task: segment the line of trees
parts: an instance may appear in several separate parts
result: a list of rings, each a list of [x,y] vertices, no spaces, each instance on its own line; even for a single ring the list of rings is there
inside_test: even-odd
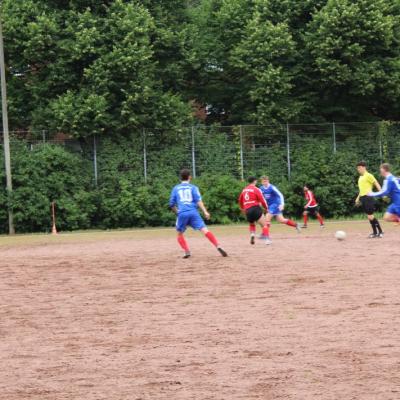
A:
[[[397,119],[400,109],[400,2],[395,0],[135,0],[3,0],[2,5],[8,68],[11,128],[62,131],[81,138],[94,133],[108,135],[128,135],[137,128],[144,126],[171,128],[191,123],[193,116],[193,104],[207,106],[209,122],[267,124],[278,121],[304,122],[388,119]]]

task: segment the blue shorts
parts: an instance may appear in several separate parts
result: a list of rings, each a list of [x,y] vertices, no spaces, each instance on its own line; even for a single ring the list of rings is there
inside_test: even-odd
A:
[[[202,218],[197,210],[195,211],[190,211],[179,214],[177,218],[176,225],[176,229],[177,231],[182,233],[186,231],[187,225],[191,227],[195,230],[199,230],[206,227],[206,226]]]
[[[268,213],[274,216],[276,216],[282,214],[282,211],[279,210],[279,208],[281,204],[279,203],[273,203],[268,205]]]
[[[396,215],[399,217],[400,217],[400,205],[392,204],[391,203],[387,210],[388,213]]]

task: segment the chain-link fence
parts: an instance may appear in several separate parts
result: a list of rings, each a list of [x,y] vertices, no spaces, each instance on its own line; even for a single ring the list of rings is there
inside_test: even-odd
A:
[[[355,162],[362,159],[375,166],[384,161],[398,163],[400,159],[400,123],[375,122],[359,123],[291,124],[264,126],[241,125],[237,126],[196,126],[169,130],[145,128],[134,131],[129,136],[103,137],[96,135],[79,140],[70,138],[64,135],[55,135],[46,131],[30,132],[12,132],[12,142],[25,143],[31,150],[45,143],[60,146],[82,157],[93,175],[93,183],[100,184],[105,175],[116,174],[123,174],[140,183],[145,183],[156,177],[176,175],[182,167],[190,168],[194,177],[198,177],[204,174],[224,174],[242,179],[251,174],[269,174],[279,179],[290,179],[298,170],[298,164],[301,154],[315,154],[323,149],[333,154],[350,153]]]

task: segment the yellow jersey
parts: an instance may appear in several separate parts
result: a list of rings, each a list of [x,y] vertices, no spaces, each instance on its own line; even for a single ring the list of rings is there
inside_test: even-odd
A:
[[[358,181],[359,191],[359,197],[364,196],[371,192],[375,183],[376,182],[377,182],[376,178],[370,173],[365,171],[364,175],[360,176]]]

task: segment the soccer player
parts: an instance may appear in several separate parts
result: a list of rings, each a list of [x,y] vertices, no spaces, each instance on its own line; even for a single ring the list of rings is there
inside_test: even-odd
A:
[[[180,173],[181,183],[175,186],[172,191],[169,202],[170,207],[177,215],[176,227],[177,233],[177,239],[179,244],[184,251],[184,258],[186,259],[192,256],[184,235],[187,226],[191,226],[195,230],[200,230],[205,236],[216,248],[223,257],[227,257],[226,251],[222,248],[213,234],[208,229],[198,211],[199,207],[207,220],[211,218],[205,206],[198,188],[194,185],[190,184],[191,178],[190,170],[184,169]]]
[[[312,216],[316,216],[320,224],[320,227],[324,227],[324,221],[320,213],[319,212],[319,206],[314,194],[306,184],[303,189],[304,193],[304,196],[307,203],[304,207],[303,217],[304,223],[302,227],[303,228],[307,228],[308,217],[310,213]]]
[[[382,197],[386,196],[390,197],[392,201],[387,210],[384,216],[385,221],[392,222],[398,222],[400,217],[400,183],[398,179],[391,174],[390,169],[390,164],[385,163],[380,166],[380,172],[381,176],[385,178],[382,189],[377,192],[370,192],[367,196],[374,197]]]
[[[277,187],[271,184],[268,176],[262,176],[261,181],[262,185],[260,189],[266,201],[268,206],[268,211],[266,217],[266,219],[269,226],[271,221],[274,216],[278,222],[282,223],[295,228],[299,233],[301,232],[299,224],[289,219],[283,217],[284,203],[284,198],[282,194]]]
[[[357,170],[360,175],[358,182],[359,194],[356,199],[355,204],[358,206],[362,206],[363,210],[367,215],[367,217],[371,225],[373,232],[369,236],[369,238],[383,238],[383,232],[379,222],[374,216],[375,208],[375,202],[373,197],[368,196],[369,193],[372,192],[373,186],[379,191],[381,190],[381,186],[374,176],[367,171],[366,162],[362,161],[357,164]]]
[[[250,242],[253,246],[255,242],[256,226],[257,222],[262,228],[262,233],[261,237],[267,245],[271,244],[269,237],[269,227],[263,212],[263,207],[267,212],[268,206],[260,190],[257,186],[257,178],[252,176],[248,178],[248,186],[245,187],[239,197],[239,205],[243,213],[245,213],[248,223],[249,221]]]

